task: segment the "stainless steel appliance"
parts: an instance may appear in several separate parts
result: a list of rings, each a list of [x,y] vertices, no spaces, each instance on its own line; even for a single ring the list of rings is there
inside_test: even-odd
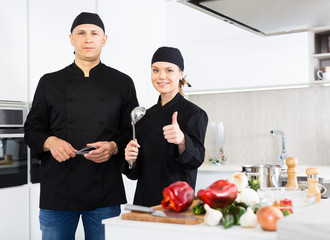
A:
[[[330,28],[330,16],[329,11],[330,5],[330,1],[324,0],[267,0],[179,0],[179,2],[215,17],[219,19],[257,34],[267,36],[306,31],[318,31],[328,29]]]
[[[16,186],[22,185],[28,183],[28,148],[24,140],[24,124],[27,114],[28,110],[27,105],[23,103],[11,102],[0,102],[0,188]]]

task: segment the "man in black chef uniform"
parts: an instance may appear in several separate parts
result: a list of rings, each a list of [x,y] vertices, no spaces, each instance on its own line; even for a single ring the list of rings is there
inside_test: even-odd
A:
[[[40,80],[36,90],[31,110],[25,123],[25,139],[30,148],[36,152],[38,157],[41,161],[41,170],[40,213],[39,217],[43,240],[56,239],[65,240],[74,239],[77,226],[81,215],[85,232],[85,238],[92,240],[104,239],[104,227],[101,222],[103,219],[120,215],[120,204],[126,203],[126,199],[121,172],[122,165],[125,161],[122,154],[131,135],[130,122],[130,111],[138,105],[134,84],[129,76],[103,64],[100,60],[101,51],[107,40],[103,22],[97,14],[84,12],[76,17],[71,28],[70,40],[75,52],[75,58],[74,63],[56,72],[45,74]],[[76,154],[78,150],[87,146],[98,148],[83,155]]]

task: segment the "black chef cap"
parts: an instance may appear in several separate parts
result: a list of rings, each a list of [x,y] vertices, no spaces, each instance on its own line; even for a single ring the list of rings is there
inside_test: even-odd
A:
[[[184,69],[184,61],[180,51],[179,50],[179,49],[171,47],[160,47],[153,55],[151,64],[153,64],[155,62],[168,62],[172,63],[176,65],[183,71]]]
[[[98,14],[86,12],[82,12],[77,16],[73,22],[71,29],[71,33],[73,32],[74,28],[78,26],[78,25],[85,24],[93,24],[99,27],[105,32],[104,24],[103,23],[101,19],[98,15]]]

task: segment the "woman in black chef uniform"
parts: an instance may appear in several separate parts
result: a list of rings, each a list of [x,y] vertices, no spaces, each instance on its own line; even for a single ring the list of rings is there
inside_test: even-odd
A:
[[[153,86],[160,94],[157,104],[148,109],[145,115],[136,125],[136,139],[129,142],[125,150],[125,158],[127,162],[133,160],[134,164],[132,170],[126,167],[125,174],[131,179],[138,179],[134,200],[134,204],[147,206],[151,206],[160,204],[163,197],[162,192],[164,188],[177,181],[186,181],[193,189],[195,186],[198,167],[203,163],[205,154],[204,141],[208,119],[206,112],[183,97],[182,88],[187,83],[183,76],[184,65],[184,61],[180,52],[177,48],[167,47],[161,47],[154,53],[151,64],[151,78]]]

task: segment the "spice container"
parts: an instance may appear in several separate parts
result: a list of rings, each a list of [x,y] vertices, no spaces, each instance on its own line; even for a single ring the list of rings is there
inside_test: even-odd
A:
[[[306,169],[306,170],[308,185],[308,190],[309,194],[315,195],[316,196],[316,200],[318,203],[321,199],[321,193],[319,187],[317,186],[318,182],[318,176],[320,172],[319,169],[315,168],[310,168]]]
[[[298,188],[297,174],[297,170],[296,167],[298,163],[298,160],[294,157],[289,157],[286,159],[286,163],[288,167],[287,172],[288,177],[287,182],[287,187],[292,188]]]

